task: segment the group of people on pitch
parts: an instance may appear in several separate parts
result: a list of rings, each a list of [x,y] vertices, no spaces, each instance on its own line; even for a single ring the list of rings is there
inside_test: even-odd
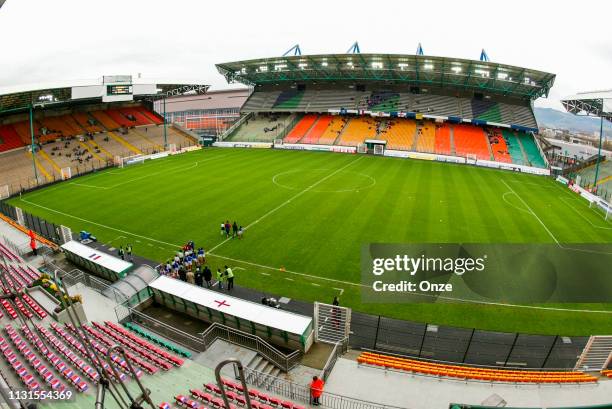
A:
[[[244,230],[242,226],[238,226],[237,222],[235,221],[231,225],[228,219],[225,223],[221,223],[221,227],[220,232],[222,236],[224,235],[228,238],[232,238],[236,237],[241,240],[243,237]]]

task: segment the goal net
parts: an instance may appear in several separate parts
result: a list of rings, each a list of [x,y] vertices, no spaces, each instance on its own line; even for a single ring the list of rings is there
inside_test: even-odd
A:
[[[274,142],[274,146],[281,145],[283,144],[283,139],[275,139]]]
[[[125,157],[115,156],[115,163],[118,167],[123,168],[127,166],[144,163],[146,157],[143,155],[132,155]]]
[[[612,219],[612,204],[609,203],[603,199],[598,199],[600,200],[591,201],[588,206],[595,209],[599,212],[603,214],[604,220],[608,220]]]
[[[360,153],[367,153],[367,146],[364,144],[359,144],[357,147],[357,152]]]
[[[61,176],[62,180],[66,180],[71,178],[72,176],[70,167],[63,167],[65,168],[61,168]]]
[[[176,144],[174,143],[170,143],[172,144],[168,144],[168,146],[167,150],[171,152],[176,152],[177,150]]]
[[[0,186],[0,200],[2,200],[8,198],[10,195],[10,190],[8,185],[2,185],[4,186]]]
[[[377,155],[383,155],[384,153],[384,146],[382,145],[375,145],[374,148],[374,154]]]

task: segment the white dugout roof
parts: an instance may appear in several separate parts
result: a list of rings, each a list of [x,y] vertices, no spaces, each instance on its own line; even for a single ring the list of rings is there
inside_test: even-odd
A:
[[[256,303],[206,289],[175,279],[164,276],[161,276],[148,285],[152,288],[183,299],[204,307],[262,325],[274,328],[294,334],[301,335],[307,331],[312,322],[312,318],[273,308]]]

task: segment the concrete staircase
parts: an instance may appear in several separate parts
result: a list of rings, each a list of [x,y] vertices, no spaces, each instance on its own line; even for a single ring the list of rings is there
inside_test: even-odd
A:
[[[265,358],[259,354],[256,354],[249,362],[246,366],[248,368],[259,372],[260,376],[257,377],[258,381],[257,387],[267,389],[274,387],[275,380],[282,375],[280,369],[278,368]]]
[[[575,369],[579,370],[594,371],[599,371],[606,368],[612,359],[612,336],[591,336],[577,362]]]

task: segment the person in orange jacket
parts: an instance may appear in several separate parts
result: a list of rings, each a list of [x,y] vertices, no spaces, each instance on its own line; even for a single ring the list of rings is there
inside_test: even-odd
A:
[[[28,235],[30,238],[30,246],[33,254],[36,255],[37,255],[37,247],[35,235],[33,231],[31,230],[29,230]]]
[[[315,406],[319,406],[320,404],[320,398],[323,392],[323,390],[325,382],[321,379],[316,376],[313,376],[313,380],[310,385],[310,388],[312,400],[312,404]]]

